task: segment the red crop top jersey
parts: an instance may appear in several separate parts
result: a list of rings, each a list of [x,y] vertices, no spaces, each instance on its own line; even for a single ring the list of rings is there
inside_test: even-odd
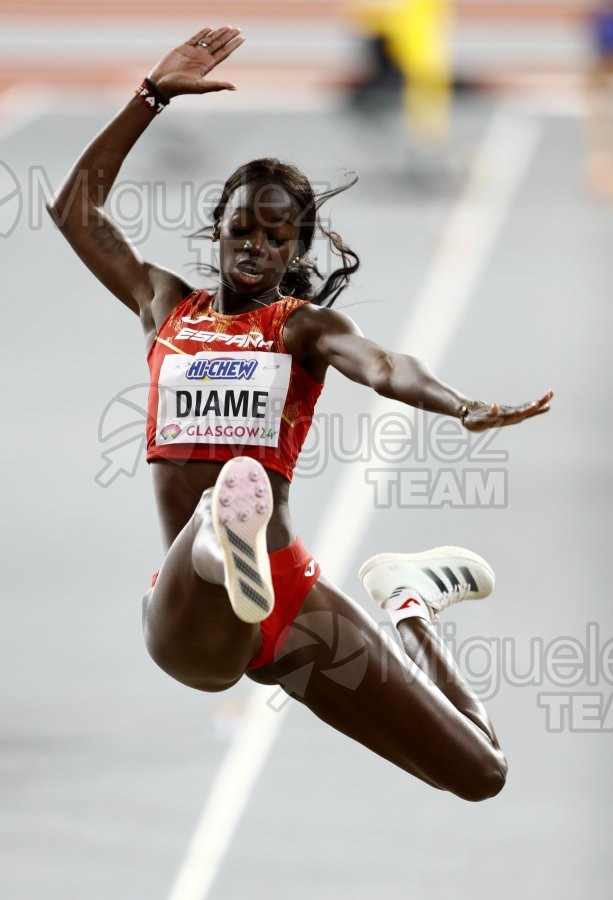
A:
[[[277,471],[290,482],[297,459],[311,424],[315,405],[323,387],[292,359],[283,341],[283,329],[289,314],[308,301],[287,297],[254,311],[236,315],[221,315],[212,308],[213,298],[205,291],[196,290],[178,304],[163,323],[148,354],[151,382],[149,391],[147,429],[147,459],[226,461],[237,455],[247,455],[259,460],[265,468]]]

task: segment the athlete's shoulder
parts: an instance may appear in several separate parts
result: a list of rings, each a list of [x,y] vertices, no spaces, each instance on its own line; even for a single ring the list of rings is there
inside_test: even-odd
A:
[[[175,309],[186,302],[189,298],[193,298],[204,292],[183,280],[177,278],[176,280],[160,278],[155,294],[151,303],[151,310],[155,319],[160,322],[167,318]]]
[[[210,295],[202,289],[189,286],[185,283],[183,288],[173,296],[161,297],[159,304],[151,304],[148,308],[141,311],[141,322],[145,335],[146,348],[148,353],[154,343],[156,336],[165,333],[171,333],[180,327],[180,320],[186,318],[192,326],[205,316],[206,310],[210,305],[211,301]]]
[[[287,318],[283,333],[283,341],[287,350],[298,363],[318,382],[323,382],[328,365],[324,358],[325,339],[331,336],[350,335],[361,335],[361,331],[349,316],[339,311],[309,303],[299,307]]]
[[[286,320],[286,331],[292,333],[297,337],[303,336],[311,341],[320,335],[334,333],[342,333],[361,334],[360,330],[354,321],[345,313],[328,307],[321,307],[310,302],[303,302],[291,311]]]

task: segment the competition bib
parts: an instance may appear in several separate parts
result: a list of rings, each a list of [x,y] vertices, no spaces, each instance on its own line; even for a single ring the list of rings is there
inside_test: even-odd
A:
[[[195,355],[167,355],[162,362],[158,385],[159,392],[156,433],[156,445],[178,443],[201,444],[244,444],[278,447],[280,425],[291,375],[291,355],[266,352],[219,353],[215,352],[202,352]]]

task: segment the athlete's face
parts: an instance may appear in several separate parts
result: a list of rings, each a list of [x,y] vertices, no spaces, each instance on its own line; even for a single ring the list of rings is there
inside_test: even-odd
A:
[[[288,265],[298,252],[300,208],[298,202],[281,186],[257,182],[239,187],[230,197],[219,225],[220,255],[220,266],[223,279],[237,294],[248,297],[256,297],[270,292],[275,294]]]

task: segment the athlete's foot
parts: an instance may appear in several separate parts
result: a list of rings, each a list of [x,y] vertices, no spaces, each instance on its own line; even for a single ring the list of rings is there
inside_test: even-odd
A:
[[[266,471],[257,461],[249,457],[235,457],[223,466],[213,490],[211,511],[213,526],[223,557],[225,574],[224,583],[234,611],[238,618],[247,623],[258,623],[272,613],[274,597],[266,539],[267,525],[273,510],[272,492]]]
[[[494,571],[483,558],[464,548],[448,546],[413,554],[382,553],[372,557],[361,566],[358,574],[366,589],[377,604],[388,611],[395,622],[415,613],[434,622],[442,610],[459,601],[485,598],[493,591],[495,580]]]

